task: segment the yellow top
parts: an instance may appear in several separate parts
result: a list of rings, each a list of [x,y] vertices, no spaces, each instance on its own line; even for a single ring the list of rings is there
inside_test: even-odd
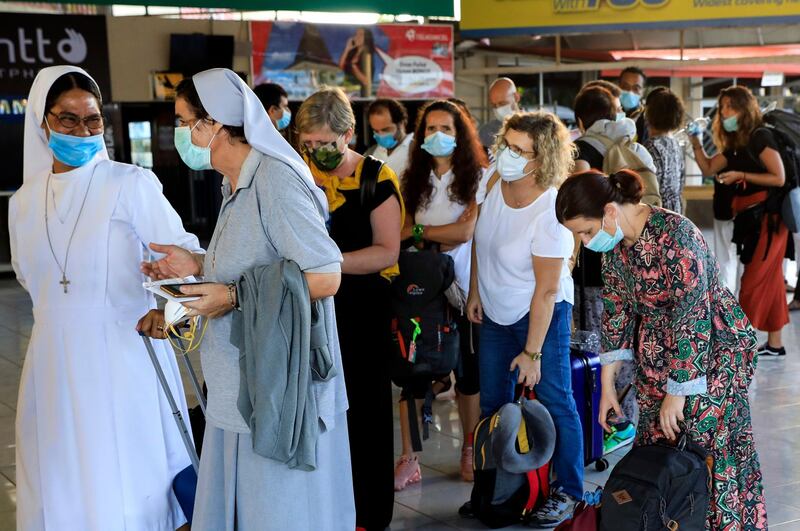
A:
[[[360,183],[364,160],[359,161],[352,176],[344,177],[339,177],[328,172],[321,170],[304,155],[305,160],[309,167],[316,183],[322,187],[327,198],[330,214],[346,203],[346,197],[340,192],[360,189]],[[401,209],[401,226],[405,219],[405,208],[400,189],[399,181],[395,173],[388,165],[384,164],[378,176],[377,183],[388,180],[392,183]],[[397,262],[395,264],[381,271],[381,276],[389,280],[400,274]]]

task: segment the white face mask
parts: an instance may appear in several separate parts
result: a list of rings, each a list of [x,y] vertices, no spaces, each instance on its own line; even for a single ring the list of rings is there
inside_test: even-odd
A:
[[[526,176],[531,174],[534,170],[525,173],[525,166],[531,161],[520,155],[515,154],[508,148],[504,148],[500,153],[497,159],[497,170],[500,176],[504,181],[511,182],[519,180]]]
[[[513,104],[507,104],[494,109],[494,113],[498,120],[502,121],[506,120],[504,119],[514,113]]]

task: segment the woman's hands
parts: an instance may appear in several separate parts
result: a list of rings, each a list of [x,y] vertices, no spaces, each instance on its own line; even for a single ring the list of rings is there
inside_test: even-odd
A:
[[[137,332],[141,332],[146,336],[156,339],[166,339],[167,335],[164,313],[162,310],[150,310],[147,314],[138,321],[136,328]]]
[[[537,385],[541,379],[541,359],[535,361],[527,354],[523,352],[513,359],[509,370],[513,372],[515,369],[519,369],[518,383],[530,389]]]
[[[686,400],[685,396],[674,395],[666,394],[662,403],[659,416],[661,428],[667,438],[672,441],[676,440],[678,434],[682,432],[678,423],[684,420],[684,414],[683,412]]]
[[[200,315],[211,318],[218,318],[230,312],[233,308],[230,298],[228,285],[219,283],[202,283],[204,284],[186,285],[180,287],[183,294],[202,297],[200,299],[190,302],[184,302],[183,305],[191,310],[189,315],[193,316]],[[233,293],[234,303],[236,302],[236,293],[234,289]]]
[[[467,316],[469,321],[475,324],[481,324],[483,319],[483,312],[480,297],[477,289],[470,289],[467,304]]]
[[[720,184],[727,185],[736,184],[745,180],[745,176],[744,172],[738,171],[729,171],[721,173],[717,176],[717,179]]]
[[[174,278],[182,278],[187,276],[198,275],[202,275],[202,264],[203,256],[194,254],[183,248],[173,245],[165,245],[152,243],[148,246],[152,251],[166,255],[165,257],[159,260],[151,262],[142,262],[141,267],[141,271],[147,276],[154,280],[160,280]]]
[[[609,416],[612,412],[618,418],[624,418],[619,401],[615,385],[616,377],[622,365],[622,361],[617,361],[604,365],[601,370],[601,395],[598,422],[605,431],[611,433],[611,428],[608,422]]]
[[[599,416],[598,420],[600,425],[607,433],[611,433],[611,428],[608,422],[609,415],[612,413],[618,418],[625,418],[618,400],[616,389],[614,385],[608,386],[603,384],[601,395],[599,410]]]

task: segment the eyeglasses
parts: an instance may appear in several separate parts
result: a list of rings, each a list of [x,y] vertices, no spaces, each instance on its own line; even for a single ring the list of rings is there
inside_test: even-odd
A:
[[[535,151],[526,151],[522,150],[515,146],[510,145],[504,140],[500,142],[499,147],[502,149],[508,149],[511,154],[513,158],[518,158],[523,157],[529,160],[534,160],[536,153]]]
[[[104,122],[102,115],[96,114],[85,117],[80,117],[72,113],[66,112],[56,114],[48,110],[48,114],[53,115],[61,126],[68,130],[72,130],[78,127],[82,122],[89,130],[93,130],[95,131],[103,128]]]

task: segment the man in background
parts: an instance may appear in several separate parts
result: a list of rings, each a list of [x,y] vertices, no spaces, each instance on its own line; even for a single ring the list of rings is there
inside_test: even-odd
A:
[[[621,71],[618,84],[623,93],[620,96],[620,101],[627,117],[632,119],[636,123],[637,133],[637,141],[642,144],[648,137],[648,132],[644,116],[644,99],[647,77],[642,69],[635,67],[629,67]]]
[[[401,180],[407,167],[409,150],[414,137],[413,133],[406,134],[408,119],[407,111],[404,105],[395,99],[384,98],[373,100],[368,109],[368,120],[376,144],[367,149],[364,155],[370,155],[385,162]]]
[[[289,107],[288,94],[280,85],[273,83],[265,83],[259,85],[254,88],[254,92],[263,105],[276,129],[285,135],[286,130],[291,122],[291,111]]]
[[[482,126],[479,130],[479,138],[484,147],[491,148],[495,142],[495,138],[499,131],[505,118],[520,110],[519,104],[520,96],[514,83],[511,79],[504,77],[496,79],[490,86],[488,97],[488,102],[493,114],[493,118]]]

